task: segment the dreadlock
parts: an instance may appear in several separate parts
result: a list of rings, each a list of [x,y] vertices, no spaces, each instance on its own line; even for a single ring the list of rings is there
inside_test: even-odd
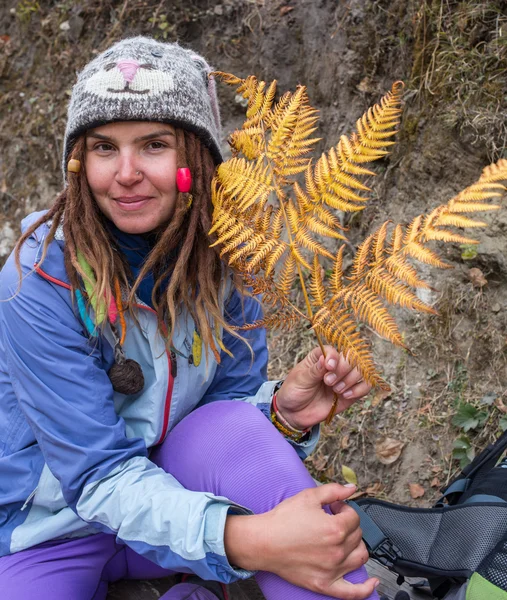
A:
[[[225,276],[228,274],[216,248],[210,248],[207,232],[211,229],[212,204],[211,199],[211,182],[216,168],[209,151],[194,133],[176,128],[177,150],[177,168],[188,167],[192,173],[193,187],[192,194],[178,192],[174,214],[168,224],[155,232],[155,243],[134,282],[129,267],[107,225],[107,220],[93,197],[87,181],[85,162],[85,134],[78,139],[73,149],[72,158],[80,161],[82,170],[77,174],[69,174],[68,186],[57,198],[53,206],[22,235],[15,248],[15,259],[21,282],[20,252],[23,244],[41,224],[50,222],[50,230],[44,242],[40,265],[46,256],[48,246],[54,238],[58,226],[62,225],[65,239],[64,256],[65,266],[73,289],[87,295],[89,303],[98,298],[103,299],[108,307],[115,288],[115,281],[128,291],[128,300],[126,305],[135,318],[136,291],[146,275],[152,271],[154,279],[152,302],[157,315],[159,331],[170,345],[177,312],[183,305],[193,317],[207,354],[210,349],[218,361],[219,355],[214,335],[221,326],[236,337],[240,337],[226,322],[222,313]],[[233,277],[233,284],[240,292],[244,292],[239,278]],[[92,280],[83,265],[82,256],[95,276]],[[175,256],[170,262],[167,256]]]

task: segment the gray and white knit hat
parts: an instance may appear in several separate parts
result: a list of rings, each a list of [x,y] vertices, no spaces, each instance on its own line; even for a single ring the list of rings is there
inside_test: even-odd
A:
[[[215,162],[221,162],[222,158],[220,147],[220,118],[214,80],[207,76],[212,70],[201,56],[174,43],[164,43],[145,37],[135,37],[120,41],[88,63],[80,73],[73,89],[69,106],[63,153],[63,170],[66,177],[67,163],[73,146],[77,138],[88,129],[116,121],[153,121],[170,123],[190,130],[197,134],[212,153]]]

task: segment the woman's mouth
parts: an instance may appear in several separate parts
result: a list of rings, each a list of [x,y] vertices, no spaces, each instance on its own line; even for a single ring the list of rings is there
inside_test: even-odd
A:
[[[126,196],[115,198],[113,199],[122,210],[131,211],[138,210],[144,207],[152,198],[148,196],[134,195],[136,196]]]

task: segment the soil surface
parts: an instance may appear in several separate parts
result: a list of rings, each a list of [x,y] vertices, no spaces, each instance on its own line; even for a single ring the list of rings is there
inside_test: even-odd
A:
[[[478,178],[484,166],[505,155],[507,57],[499,37],[507,19],[504,2],[448,3],[435,13],[436,2],[395,0],[225,0],[218,2],[199,0],[113,0],[65,1],[3,0],[0,11],[0,262],[7,257],[19,232],[20,219],[29,212],[49,206],[62,186],[60,163],[66,106],[76,74],[92,56],[122,37],[143,34],[179,42],[205,55],[215,68],[242,76],[253,74],[265,80],[278,79],[280,91],[306,84],[312,104],[320,110],[320,152],[336,143],[341,135],[350,133],[356,120],[398,80],[406,82],[405,106],[396,145],[390,155],[373,167],[378,176],[370,181],[371,199],[363,213],[342,216],[353,249],[384,219],[404,223],[446,201]],[[472,232],[480,242],[476,250],[449,245],[438,248],[454,269],[440,271],[424,267],[421,272],[434,289],[422,298],[438,310],[439,316],[413,314],[403,310],[393,310],[410,352],[395,348],[372,333],[376,359],[392,389],[390,393],[375,392],[323,429],[322,441],[307,465],[319,481],[342,480],[342,467],[350,467],[358,478],[359,492],[410,505],[429,506],[438,495],[438,491],[459,469],[459,458],[465,461],[507,427],[507,217],[504,197],[502,210],[484,215],[489,227]],[[290,333],[270,333],[271,377],[281,377],[316,344],[311,332],[301,328]],[[245,110],[229,88],[220,87],[224,137],[242,123]]]

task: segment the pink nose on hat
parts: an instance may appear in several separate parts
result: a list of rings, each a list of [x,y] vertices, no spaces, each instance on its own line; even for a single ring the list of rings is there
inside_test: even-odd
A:
[[[140,65],[137,61],[133,60],[125,60],[117,62],[117,66],[121,72],[126,82],[131,83],[133,80]]]

